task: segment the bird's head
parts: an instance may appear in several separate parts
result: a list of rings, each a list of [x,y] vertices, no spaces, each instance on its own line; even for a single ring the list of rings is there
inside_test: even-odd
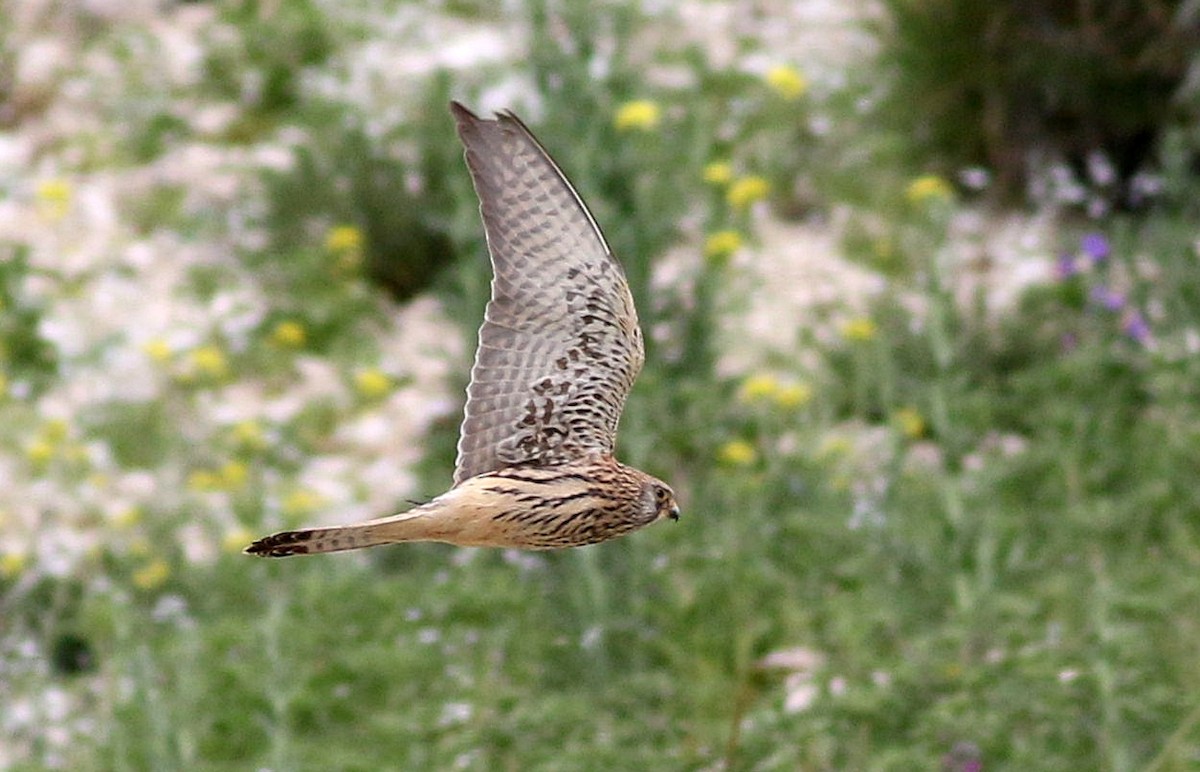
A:
[[[665,518],[673,520],[679,520],[680,512],[673,490],[663,482],[654,478],[648,478],[642,489],[642,512],[648,522],[653,522]]]

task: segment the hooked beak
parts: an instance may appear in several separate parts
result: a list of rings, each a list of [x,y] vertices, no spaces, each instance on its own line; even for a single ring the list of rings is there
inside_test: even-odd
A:
[[[668,514],[669,518],[674,521],[678,521],[680,517],[680,510],[678,505],[673,505]]]

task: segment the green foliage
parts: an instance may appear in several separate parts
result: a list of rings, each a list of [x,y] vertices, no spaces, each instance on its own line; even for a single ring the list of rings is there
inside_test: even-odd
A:
[[[369,280],[387,290],[397,300],[404,300],[429,286],[438,272],[455,260],[454,214],[460,200],[450,179],[460,175],[461,151],[446,129],[446,84],[431,87],[425,109],[418,111],[411,122],[389,137],[370,137],[364,127],[346,119],[335,105],[308,105],[303,115],[314,137],[295,150],[292,168],[264,173],[268,207],[265,220],[276,254],[299,250],[315,254],[314,245],[326,242],[326,253],[337,250],[328,243],[332,228],[349,226],[360,231],[362,246],[344,250],[342,274],[353,275],[360,270]],[[309,286],[292,288],[300,298],[329,285],[328,264],[308,274]],[[414,145],[420,154],[415,161],[404,161],[389,149],[399,145]],[[265,253],[254,258],[255,262],[276,259]]]
[[[946,171],[977,165],[992,169],[1000,192],[1009,197],[1025,192],[1030,165],[1063,159],[1081,166],[1090,153],[1104,153],[1115,165],[1124,182],[1154,161],[1154,147],[1171,126],[1194,123],[1195,112],[1180,112],[1174,100],[1193,64],[1199,32],[1187,3],[1179,0],[1149,4],[1135,2],[1079,3],[1068,0],[1047,3],[991,2],[976,0],[888,0],[881,30],[884,43],[883,61],[891,81],[881,116],[919,148],[928,165],[938,164]]]
[[[31,270],[28,259],[28,249],[21,245],[0,243],[0,365],[7,380],[27,380],[32,392],[37,393],[57,374],[57,359],[55,350],[40,334],[39,327],[44,311],[23,295],[22,286]]]
[[[300,102],[299,79],[305,68],[318,66],[328,58],[335,44],[331,33],[332,27],[318,3],[311,0],[281,3],[262,2],[258,0],[231,0],[219,4],[222,21],[236,30],[236,34],[216,41],[206,59],[206,86],[220,97],[240,103],[246,110],[244,117],[231,134],[233,139],[251,139],[277,115],[294,107]]]
[[[254,561],[237,552],[260,529],[318,517],[324,465],[347,463],[368,489],[373,458],[337,453],[346,435],[401,415],[372,410],[381,394],[340,382],[377,361],[389,301],[434,288],[470,348],[489,288],[476,200],[445,107],[451,95],[475,106],[458,76],[434,75],[400,125],[379,127],[355,110],[299,99],[294,73],[335,53],[339,28],[313,4],[225,7],[244,40],[216,56],[210,87],[226,98],[245,71],[278,71],[268,100],[247,105],[242,143],[294,120],[308,132],[290,169],[262,174],[264,247],[247,238],[236,257],[187,262],[183,292],[145,301],[182,318],[183,341],[138,339],[141,375],[163,381],[153,397],[75,406],[66,399],[82,388],[42,332],[49,310],[28,300],[33,246],[12,247],[0,260],[0,327],[6,383],[33,383],[30,401],[4,391],[0,439],[15,450],[2,469],[29,497],[0,516],[0,723],[20,769],[939,769],[1188,769],[1200,752],[1200,677],[1194,663],[1200,626],[1200,502],[1194,482],[1200,463],[1200,276],[1193,219],[1180,211],[1104,223],[1080,245],[1067,235],[1058,272],[997,313],[954,293],[956,197],[940,177],[909,178],[891,139],[869,126],[814,137],[806,126],[818,110],[836,127],[855,126],[857,85],[832,96],[787,98],[767,80],[712,68],[699,50],[642,45],[645,20],[632,5],[533,2],[523,8],[530,54],[516,70],[538,89],[527,119],[590,204],[630,277],[652,350],[622,420],[619,457],[673,483],[684,517],[597,547],[558,553],[509,553],[420,544],[300,560]],[[883,291],[839,328],[806,330],[802,352],[776,351],[769,372],[725,371],[714,338],[738,309],[745,261],[695,242],[723,230],[752,245],[762,211],[788,216],[850,207],[845,251],[888,278]],[[120,211],[137,241],[207,238],[246,207],[196,214],[176,185],[162,185]],[[451,410],[422,436],[421,492],[445,489],[459,417]],[[87,272],[34,285],[76,300],[92,288]],[[944,36],[927,56],[967,64],[979,53]],[[668,88],[645,75],[654,66],[684,67],[695,79]],[[622,127],[616,117],[633,101],[649,100],[655,120]],[[731,200],[732,181],[760,177],[764,187],[741,204]],[[71,414],[41,414],[37,396],[51,386]],[[668,251],[680,278],[666,287],[651,280]],[[386,372],[381,390],[401,389],[421,373]],[[731,181],[703,182],[712,162],[728,162]],[[86,357],[104,357],[130,342],[106,340]],[[154,496],[129,502],[149,478]]]

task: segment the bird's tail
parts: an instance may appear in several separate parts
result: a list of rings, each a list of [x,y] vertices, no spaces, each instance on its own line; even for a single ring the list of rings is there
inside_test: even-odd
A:
[[[280,532],[259,539],[248,546],[244,552],[265,557],[281,557],[351,550],[389,543],[420,540],[426,537],[420,524],[426,514],[426,504],[403,513],[351,525],[313,528]]]

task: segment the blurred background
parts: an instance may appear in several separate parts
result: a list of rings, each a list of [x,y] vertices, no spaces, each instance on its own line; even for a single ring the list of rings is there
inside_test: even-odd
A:
[[[0,0],[0,769],[99,769],[1185,770],[1200,767],[1200,1],[956,0],[689,0],[682,2],[311,0]],[[449,485],[466,378],[490,278],[477,206],[446,105],[453,98],[482,113],[510,107],[530,125],[580,190],[627,270],[648,339],[647,363],[623,418],[618,456],[675,485],[684,517],[591,549],[541,554],[411,545],[300,560],[259,561],[239,551],[270,530],[388,515]]]

